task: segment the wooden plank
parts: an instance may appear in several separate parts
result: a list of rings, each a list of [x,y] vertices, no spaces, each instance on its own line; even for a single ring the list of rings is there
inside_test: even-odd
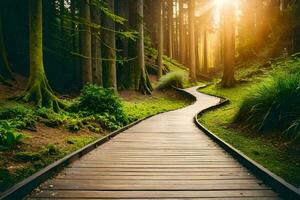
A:
[[[212,190],[210,191],[219,190],[264,190],[267,188],[257,184],[250,183],[230,184],[173,184],[166,184],[162,185],[158,184],[149,184],[145,185],[141,184],[120,184],[98,183],[90,183],[75,184],[55,182],[50,184],[44,184],[41,188],[43,191],[48,189],[53,190],[73,190],[96,191],[100,191],[98,190],[105,191],[105,190],[112,191],[184,191],[188,190],[199,191],[203,191]]]
[[[277,195],[271,190],[242,190],[220,191],[162,191],[80,191],[76,190],[72,191],[62,190],[46,190],[34,195],[33,197],[69,198],[73,199],[74,198],[146,198],[144,197],[151,198],[202,198],[217,197],[221,198],[226,197],[273,197]]]
[[[103,171],[87,173],[83,173],[82,171],[73,171],[65,170],[60,174],[67,175],[81,175],[82,177],[87,176],[105,176],[109,175],[124,176],[137,176],[135,175],[144,176],[192,176],[202,176],[200,175],[207,176],[211,176],[218,175],[223,176],[234,175],[238,176],[242,175],[246,175],[249,173],[246,171],[240,172],[242,171],[236,172],[237,171],[229,172],[220,171],[214,172],[168,172],[170,171],[164,172],[123,172],[107,171]]]
[[[238,185],[243,183],[246,184],[262,184],[262,181],[255,179],[248,179],[242,180],[238,179],[234,180],[186,180],[163,180],[165,179],[157,180],[138,179],[124,180],[109,180],[105,179],[107,180],[81,180],[79,185],[90,184],[97,184],[101,183],[112,184],[120,184],[124,185],[128,184],[137,185],[161,185],[161,186],[170,184],[170,185],[174,184],[175,185],[200,185],[213,184],[218,185],[223,184],[221,185],[228,184],[233,184]],[[79,182],[75,180],[51,180],[47,182],[50,184],[62,183],[66,184],[75,185]]]
[[[243,198],[237,197],[229,197],[223,198],[225,197],[219,198],[188,198],[184,197],[186,198],[163,198],[163,200],[242,200],[240,199],[245,200],[280,200],[280,198],[278,197],[241,197]],[[30,198],[27,200],[53,200],[53,198]],[[95,199],[94,197],[93,199],[87,198],[72,198],[72,200],[95,200]],[[111,200],[116,198],[105,198],[97,197],[96,199],[106,200]],[[55,200],[64,200],[67,198],[55,198]],[[117,199],[122,200],[131,200],[133,199],[119,198]],[[149,200],[149,198],[139,198],[139,200]],[[153,199],[162,199],[160,198],[150,198]]]
[[[91,176],[83,175],[72,175],[68,176],[64,175],[60,175],[56,177],[56,179],[71,180],[256,180],[255,176],[249,175],[234,175],[220,176],[214,175],[208,176],[202,175],[203,176],[188,175],[180,176],[172,175],[174,176],[162,175],[153,176],[137,175],[128,176],[124,175],[95,175]]]

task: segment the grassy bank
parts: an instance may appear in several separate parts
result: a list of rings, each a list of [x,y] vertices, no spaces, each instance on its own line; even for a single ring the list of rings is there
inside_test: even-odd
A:
[[[294,140],[286,137],[280,134],[275,130],[267,133],[261,134],[252,131],[239,125],[234,123],[234,118],[243,100],[247,95],[251,95],[251,89],[257,85],[267,80],[270,75],[279,73],[283,70],[291,70],[273,66],[267,69],[256,66],[252,66],[247,69],[239,69],[237,73],[238,79],[244,79],[243,83],[236,84],[236,87],[227,89],[220,88],[217,83],[199,91],[209,94],[219,95],[230,99],[230,104],[218,109],[206,113],[199,119],[201,123],[218,136],[236,148],[240,150],[248,156],[292,184],[299,187],[300,185],[300,144],[299,140]]]

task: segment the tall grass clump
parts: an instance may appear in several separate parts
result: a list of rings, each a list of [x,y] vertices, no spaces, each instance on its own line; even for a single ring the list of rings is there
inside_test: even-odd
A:
[[[239,111],[236,116],[236,121],[244,125],[245,127],[262,133],[277,130],[286,135],[293,138],[296,138],[300,136],[300,72],[292,74],[282,73],[275,75],[268,80],[254,87],[241,103]]]
[[[175,72],[171,72],[161,77],[158,84],[158,89],[167,89],[173,87],[183,88],[183,85],[187,78],[186,75],[186,73],[178,71],[173,71]]]

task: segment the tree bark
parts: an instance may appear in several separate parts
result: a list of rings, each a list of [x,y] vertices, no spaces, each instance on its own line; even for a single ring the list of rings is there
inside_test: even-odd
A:
[[[222,86],[225,87],[232,87],[235,83],[234,73],[235,57],[235,23],[234,6],[233,2],[227,1],[224,6],[224,71],[222,81]]]
[[[71,20],[72,20],[71,25],[72,43],[72,52],[79,53],[79,43],[78,30],[76,26],[76,9],[78,1],[76,0],[71,0],[70,2]],[[73,83],[77,90],[81,88],[77,86],[81,84],[77,84],[82,82],[82,71],[80,68],[80,60],[78,57],[74,57],[73,60],[73,64],[74,68],[73,73],[74,74],[73,78],[74,82]]]
[[[132,72],[131,72],[133,84],[132,84],[134,88],[144,94],[151,94],[152,88],[145,66],[144,45],[144,39],[143,10],[143,0],[131,0],[130,3],[130,7],[131,19],[130,21],[133,29],[134,28],[138,33],[138,37],[137,41],[134,42],[132,46],[133,47],[132,51],[136,51],[135,52],[137,58],[135,62],[132,62],[132,67],[131,65]]]
[[[168,0],[168,56],[172,58],[173,58],[173,35],[174,31],[173,18],[173,0]]]
[[[208,72],[208,48],[207,33],[207,25],[204,25],[203,40],[203,67],[202,72],[203,74],[207,74]]]
[[[28,83],[26,88],[22,95],[16,99],[27,101],[33,100],[38,107],[44,106],[52,108],[57,112],[63,104],[61,102],[55,95],[48,82],[45,72],[43,64],[43,43],[42,20],[42,0],[30,0],[29,11],[29,21],[30,25],[29,32],[29,43],[30,65],[30,74]]]
[[[0,15],[0,52],[1,56],[0,65],[1,69],[3,66],[4,74],[1,79],[2,80],[1,82],[5,83],[5,78],[13,79],[13,74],[11,68],[11,67],[8,61],[6,49],[4,39],[2,24],[2,19]]]
[[[196,76],[199,77],[200,77],[200,72],[202,72],[198,69],[200,69],[200,59],[199,48],[200,44],[199,46],[200,40],[200,31],[201,31],[199,27],[200,27],[199,24],[198,20],[196,23],[195,36],[195,52],[196,58],[195,56],[196,62],[195,61],[196,65]]]
[[[180,55],[180,60],[182,64],[186,64],[186,34],[184,22],[184,0],[179,0],[179,15],[180,21],[179,21],[180,41],[180,51],[179,49]]]
[[[117,81],[116,60],[116,49],[115,28],[115,23],[112,19],[107,17],[108,16],[104,16],[102,19],[103,25],[107,30],[103,30],[103,39],[104,43],[102,51],[104,54],[103,58],[108,60],[104,61],[104,62],[106,69],[107,78],[105,86],[114,89],[116,93],[117,91]],[[114,10],[115,5],[114,0],[105,0],[110,10],[110,11],[114,13],[115,9]]]
[[[189,41],[189,45],[190,51],[189,56],[190,63],[189,61],[190,67],[190,77],[192,82],[195,82],[196,80],[196,65],[195,45],[195,26],[194,28],[195,20],[195,0],[190,0],[189,3]]]
[[[89,84],[93,83],[92,74],[92,63],[91,56],[92,58],[91,51],[91,33],[90,22],[91,24],[90,15],[90,9],[89,0],[80,0],[80,16],[81,20],[80,37],[80,51],[81,57],[82,55],[81,61],[83,80],[83,84]]]
[[[92,27],[91,30],[92,35],[91,37],[91,41],[92,69],[92,74],[93,84],[95,84],[101,86],[103,85],[102,78],[102,70],[101,53],[100,34],[100,29],[98,28]],[[98,10],[95,6],[96,5],[91,5],[91,22],[92,22],[94,26],[99,26],[101,23],[100,18],[100,14]]]
[[[159,69],[158,72],[158,77],[160,78],[162,76],[163,66],[163,20],[162,5],[162,1],[160,0],[158,0],[158,7],[159,13],[158,30],[158,57],[157,57]]]

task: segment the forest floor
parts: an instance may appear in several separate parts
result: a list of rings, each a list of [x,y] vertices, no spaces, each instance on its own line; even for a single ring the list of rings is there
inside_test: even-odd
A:
[[[105,128],[100,128],[100,131],[91,131],[87,128],[83,127],[75,132],[70,130],[63,124],[55,128],[50,127],[45,125],[45,123],[38,122],[33,130],[17,130],[25,136],[21,143],[11,150],[0,151],[0,193],[27,177],[48,165],[70,153],[102,137],[103,137],[111,131]],[[184,107],[190,104],[192,102],[173,91],[154,91],[151,96],[146,96],[133,91],[121,91],[120,94],[125,113],[131,120],[130,122],[155,114],[172,110]],[[9,97],[19,94],[24,88],[26,81],[23,77],[17,77],[17,82],[14,87],[9,87],[0,85],[0,109],[19,106],[28,107],[34,109],[32,105],[24,104],[17,102],[13,102],[6,100]]]
[[[233,123],[235,115],[236,114],[243,99],[247,95],[252,95],[249,92],[251,88],[260,83],[267,80],[268,76],[273,73],[277,73],[280,67],[276,68],[275,66],[263,66],[258,64],[237,69],[236,76],[237,80],[243,80],[234,87],[228,89],[219,87],[219,79],[216,79],[214,84],[198,91],[206,93],[225,97],[230,100],[230,104],[206,113],[199,119],[201,123],[215,134],[245,154],[271,171],[297,187],[300,187],[300,144],[299,140],[292,140],[280,135],[276,132],[267,133],[262,135],[257,133],[252,132]]]

